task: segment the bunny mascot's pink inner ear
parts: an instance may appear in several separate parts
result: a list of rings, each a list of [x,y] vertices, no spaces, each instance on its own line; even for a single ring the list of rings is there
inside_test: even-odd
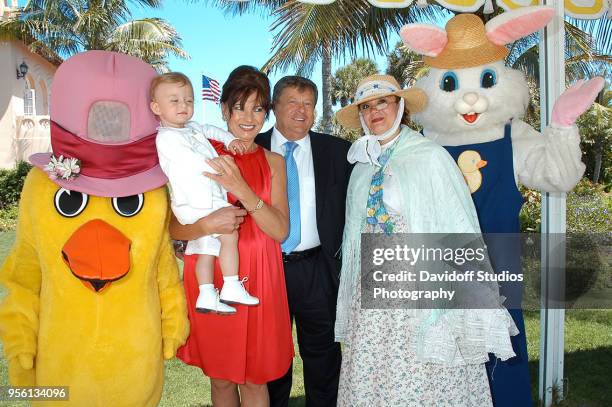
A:
[[[447,35],[446,31],[435,26],[419,24],[408,24],[401,28],[400,32],[400,36],[403,42],[406,46],[419,54],[431,57],[437,57],[444,48],[448,41]]]
[[[522,7],[511,11],[505,12],[492,19],[485,25],[486,35],[489,40],[497,45],[505,45],[535,32],[546,26],[551,21],[554,16],[555,12],[552,7],[542,6],[531,6],[529,7]]]

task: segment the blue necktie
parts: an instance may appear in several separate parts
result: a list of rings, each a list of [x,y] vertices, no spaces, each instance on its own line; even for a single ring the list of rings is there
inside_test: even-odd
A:
[[[289,211],[289,233],[286,239],[281,246],[283,253],[291,253],[299,244],[301,240],[300,199],[299,182],[297,166],[296,162],[293,156],[293,152],[297,146],[296,142],[289,141],[284,144],[285,152],[284,156],[286,165],[287,187],[287,191]]]

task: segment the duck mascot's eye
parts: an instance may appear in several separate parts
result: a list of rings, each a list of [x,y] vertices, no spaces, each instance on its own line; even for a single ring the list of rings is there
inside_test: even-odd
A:
[[[440,86],[441,89],[446,92],[451,92],[457,90],[459,87],[459,82],[457,77],[455,73],[451,71],[449,71],[444,74],[441,81]]]
[[[482,72],[481,77],[481,87],[484,88],[490,88],[496,85],[497,81],[496,80],[496,76],[495,71],[494,71],[490,69],[487,69]]]
[[[130,217],[134,216],[140,212],[143,206],[144,202],[144,194],[141,194],[124,197],[118,197],[112,198],[112,204],[115,211],[120,215],[124,217]]]
[[[77,191],[73,191],[61,188],[56,193],[54,199],[54,204],[56,209],[59,214],[65,217],[74,217],[83,212],[88,202],[88,195]]]

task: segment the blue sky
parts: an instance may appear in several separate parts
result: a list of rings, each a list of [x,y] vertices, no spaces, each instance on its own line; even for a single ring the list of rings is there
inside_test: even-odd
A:
[[[261,67],[270,58],[273,33],[268,30],[273,19],[261,15],[227,16],[216,8],[198,3],[189,3],[183,0],[165,0],[161,9],[153,9],[132,8],[134,18],[149,17],[162,17],[175,27],[183,39],[183,47],[191,57],[188,61],[175,58],[169,60],[171,70],[182,72],[189,76],[195,86],[196,100],[194,119],[199,121],[224,127],[219,107],[210,101],[206,101],[204,106],[198,96],[201,92],[201,72],[217,80],[222,84],[233,68],[245,64]],[[321,67],[319,63],[313,71],[311,78],[321,90]],[[376,55],[372,58],[377,62],[379,70],[384,71],[386,67],[386,56]],[[283,75],[294,74],[294,70],[285,72],[276,72],[270,76],[272,85]],[[350,61],[334,61],[332,72]],[[400,37],[394,33],[389,43],[391,49]],[[265,130],[275,121],[272,114],[268,122],[264,126]],[[320,97],[317,106],[317,114],[319,118],[321,102]]]

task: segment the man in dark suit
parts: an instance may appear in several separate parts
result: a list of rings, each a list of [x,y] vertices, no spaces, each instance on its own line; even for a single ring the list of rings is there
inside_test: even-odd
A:
[[[336,406],[341,360],[340,345],[334,341],[334,327],[340,267],[339,253],[344,225],[346,193],[351,167],[346,158],[350,143],[332,136],[311,131],[317,94],[316,85],[310,80],[297,76],[287,76],[278,81],[273,90],[273,109],[276,119],[275,126],[266,132],[258,135],[255,141],[261,146],[284,156],[286,161],[290,223],[289,234],[282,247],[290,315],[295,320],[299,348],[302,359],[306,400],[306,406],[314,407]],[[271,407],[287,406],[292,384],[292,368],[286,375],[268,384]]]

